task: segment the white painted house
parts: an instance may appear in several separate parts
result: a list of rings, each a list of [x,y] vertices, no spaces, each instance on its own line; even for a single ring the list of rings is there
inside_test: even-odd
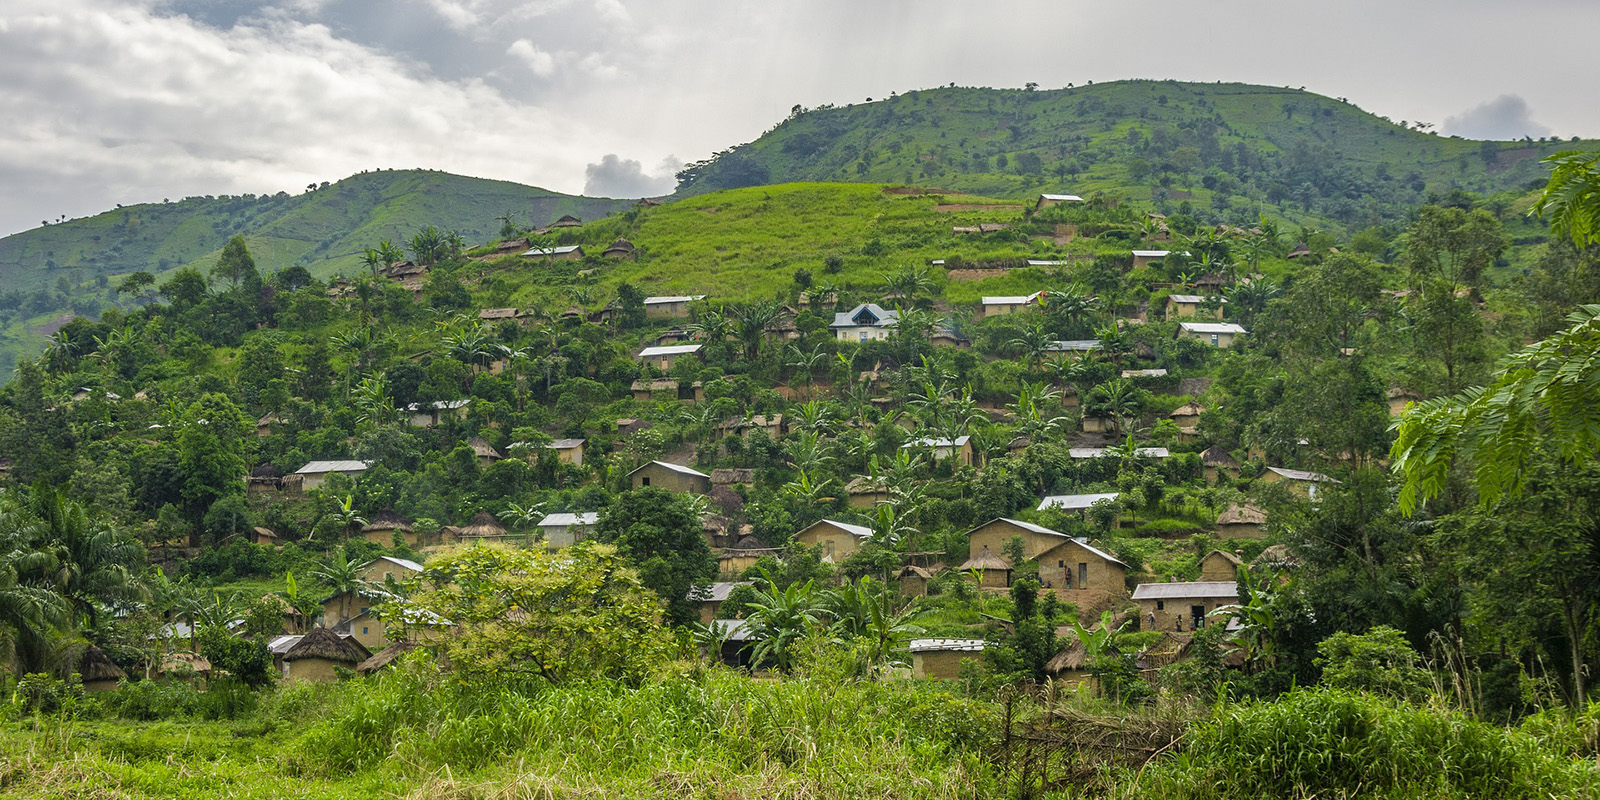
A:
[[[898,324],[899,312],[886,310],[876,304],[866,303],[857,306],[849,311],[836,313],[834,320],[830,327],[839,341],[858,341],[883,340],[888,338],[892,328]]]

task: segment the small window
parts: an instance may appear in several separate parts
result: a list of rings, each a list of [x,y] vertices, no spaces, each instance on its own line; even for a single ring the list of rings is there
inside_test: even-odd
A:
[[[651,480],[649,476],[641,476],[641,485],[647,487],[651,485]]]
[[[1161,611],[1159,610],[1164,610],[1164,600],[1156,600],[1156,610]]]
[[[368,628],[363,626],[362,633],[364,635],[368,634]]]
[[[1058,560],[1058,568],[1064,568],[1065,564],[1064,560]]]
[[[1211,334],[1211,345],[1215,347],[1219,345],[1219,335],[1215,334]]]

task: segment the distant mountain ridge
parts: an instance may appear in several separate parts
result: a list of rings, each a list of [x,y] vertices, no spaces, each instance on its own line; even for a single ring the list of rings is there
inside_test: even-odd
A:
[[[157,273],[191,264],[208,267],[232,235],[244,234],[258,264],[265,273],[299,263],[319,275],[360,268],[360,252],[387,238],[400,245],[425,224],[460,233],[470,243],[480,242],[499,232],[499,216],[508,213],[521,226],[544,225],[565,214],[592,220],[628,206],[632,201],[571,196],[506,181],[480,179],[427,170],[386,170],[361,173],[303,194],[188,197],[180,201],[125,206],[98,215],[45,226],[0,238],[0,291],[32,292],[58,285],[61,277],[74,287],[99,278],[144,270]]]
[[[1096,84],[1056,90],[1006,90],[950,87],[916,91],[866,104],[798,111],[754,141],[734,147],[683,171],[680,196],[750,185],[796,181],[854,181],[915,184],[1017,199],[1052,190],[1087,195],[1097,192],[1172,208],[1186,200],[1221,217],[1246,221],[1263,212],[1304,223],[1354,228],[1396,221],[1413,206],[1458,190],[1484,194],[1524,190],[1543,183],[1547,173],[1538,160],[1559,150],[1596,148],[1596,141],[1484,142],[1435,135],[1373,115],[1348,102],[1296,89],[1238,84],[1138,80]]]

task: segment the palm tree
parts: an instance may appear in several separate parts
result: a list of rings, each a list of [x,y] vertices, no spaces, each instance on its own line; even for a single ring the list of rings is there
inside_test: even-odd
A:
[[[790,345],[788,349],[788,357],[785,365],[800,369],[808,397],[810,392],[813,375],[817,368],[828,361],[828,354],[820,344],[808,353],[801,350],[796,345]]]
[[[1100,307],[1098,299],[1079,286],[1074,285],[1061,290],[1047,292],[1044,298],[1043,308],[1048,316],[1055,322],[1057,334],[1066,337],[1080,336],[1090,329],[1088,324]]]
[[[362,263],[367,267],[373,276],[377,275],[382,260],[382,256],[376,249],[370,248],[365,248],[362,253]]]
[[[378,256],[385,269],[391,268],[397,263],[404,260],[404,249],[386,238],[380,242],[377,249]]]
[[[697,443],[703,443],[710,432],[720,421],[720,417],[709,404],[697,404],[683,407],[679,413],[679,418],[694,436]]]
[[[753,599],[748,606],[747,629],[754,644],[753,657],[756,663],[769,662],[782,672],[792,668],[795,645],[818,623],[815,581],[792,584],[781,591],[776,588],[776,581],[763,569]]]
[[[400,414],[388,392],[384,372],[362,379],[355,389],[353,403],[357,410],[357,422],[379,428],[399,420]]]
[[[361,516],[354,506],[353,495],[347,495],[334,510],[328,512],[325,517],[339,524],[344,530],[346,537],[353,536],[355,532],[368,523],[367,519]]]
[[[699,311],[696,317],[686,328],[690,335],[709,344],[719,343],[727,339],[733,333],[733,323],[729,316],[719,309],[706,308]]]
[[[340,598],[340,622],[350,617],[350,602],[353,596],[370,588],[370,583],[362,577],[360,569],[362,563],[350,557],[349,552],[342,547],[328,557],[330,559],[312,571],[311,575],[326,584],[334,595]]]
[[[816,400],[810,400],[804,403],[792,408],[788,417],[792,422],[795,429],[799,431],[826,434],[833,429],[835,415],[830,405]]]
[[[142,549],[136,541],[113,528],[90,520],[84,506],[47,487],[35,486],[30,502],[33,514],[41,521],[41,531],[53,564],[51,583],[70,607],[73,617],[92,626],[98,622],[98,610],[106,604],[148,596],[147,592],[128,567],[143,557]]]
[[[498,513],[497,517],[508,524],[515,530],[530,531],[527,539],[530,546],[535,539],[530,529],[543,518],[543,502],[524,504],[508,503],[508,508]]]
[[[1249,280],[1237,283],[1226,291],[1230,316],[1244,325],[1248,327],[1271,300],[1277,297],[1281,292],[1277,285],[1266,281]]]
[[[1114,325],[1108,325],[1094,331],[1102,346],[1102,351],[1113,362],[1121,364],[1123,358],[1132,348],[1127,334],[1121,331]]]
[[[884,275],[884,289],[887,294],[904,298],[906,306],[913,306],[922,294],[931,293],[935,286],[933,279],[921,268],[909,266],[896,273]]]
[[[772,302],[754,302],[734,308],[735,329],[739,339],[744,343],[744,358],[748,361],[754,361],[759,355],[759,349],[767,327],[777,320],[781,313],[781,307]]]
[[[918,608],[915,601],[901,603],[898,592],[892,591],[886,582],[876,582],[864,578],[836,589],[822,592],[821,606],[834,621],[831,627],[837,637],[870,642],[867,659],[877,668],[900,666],[893,658],[911,638],[922,633],[923,629],[913,623],[929,613]]]
[[[1005,343],[1007,349],[1026,358],[1032,372],[1037,372],[1046,353],[1050,352],[1055,340],[1042,324],[1036,323],[1028,327],[1018,336]]]
[[[1119,430],[1130,431],[1131,421],[1141,412],[1144,400],[1143,391],[1134,385],[1130,379],[1117,378],[1094,387],[1084,401],[1085,412],[1099,417],[1117,419]]]

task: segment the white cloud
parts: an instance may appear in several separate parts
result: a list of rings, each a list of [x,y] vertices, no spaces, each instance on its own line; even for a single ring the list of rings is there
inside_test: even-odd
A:
[[[335,37],[326,26],[270,18],[219,31],[184,17],[160,17],[107,0],[23,0],[29,7],[0,21],[0,186],[40,183],[40,165],[49,165],[52,208],[37,208],[40,195],[24,191],[0,192],[0,233],[27,227],[42,218],[98,212],[117,202],[137,202],[189,195],[289,190],[374,167],[424,167],[522,182],[574,193],[583,184],[585,153],[620,145],[614,133],[538,106],[514,102],[481,81],[448,82],[428,76],[426,69]],[[529,43],[530,65],[537,73],[545,56]]]
[[[623,159],[615,154],[606,154],[600,162],[587,165],[584,194],[589,196],[623,198],[634,198],[658,196],[671,193],[676,185],[674,173],[682,167],[682,162],[670,156],[661,162],[654,174],[646,174],[639,160]]]
[[[1552,129],[1533,120],[1528,103],[1521,96],[1514,94],[1505,94],[1446,119],[1443,126],[1444,133],[1476,139],[1511,140],[1526,137],[1542,138],[1549,135]]]
[[[528,39],[518,39],[507,49],[507,53],[521,60],[536,75],[540,77],[548,77],[554,74],[557,65],[555,55],[541,50]]]

